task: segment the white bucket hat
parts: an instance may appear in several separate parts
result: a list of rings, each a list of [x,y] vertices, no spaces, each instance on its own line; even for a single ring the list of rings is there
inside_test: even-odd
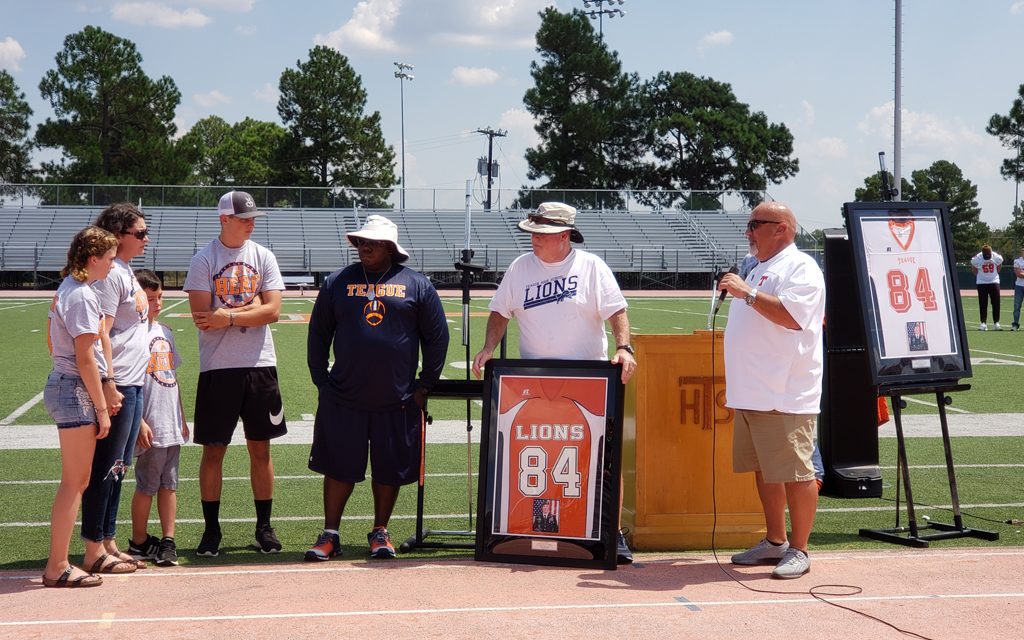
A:
[[[548,202],[540,204],[535,213],[529,215],[527,219],[519,222],[517,226],[520,230],[535,234],[555,234],[570,230],[570,240],[577,243],[581,243],[585,240],[579,230],[575,228],[575,222],[576,209],[569,205],[558,202]]]
[[[360,231],[346,233],[347,240],[354,246],[353,238],[360,238],[369,240],[386,241],[391,243],[395,249],[396,254],[393,259],[398,262],[405,262],[410,256],[398,242],[398,228],[396,224],[384,216],[378,215],[369,215]]]

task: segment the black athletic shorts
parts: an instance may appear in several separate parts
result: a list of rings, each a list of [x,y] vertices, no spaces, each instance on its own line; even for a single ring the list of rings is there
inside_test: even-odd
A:
[[[406,485],[417,481],[420,468],[420,452],[422,411],[411,397],[401,408],[392,411],[376,412],[353,409],[340,403],[331,391],[321,391],[314,426],[313,441],[308,466],[312,470],[340,482],[357,483],[364,481],[368,458],[371,464],[373,480],[380,484],[394,486]]]
[[[283,403],[280,392],[276,367],[218,369],[200,373],[197,389],[193,442],[204,445],[229,445],[238,421],[242,419],[245,439],[256,441],[267,441],[287,434]]]

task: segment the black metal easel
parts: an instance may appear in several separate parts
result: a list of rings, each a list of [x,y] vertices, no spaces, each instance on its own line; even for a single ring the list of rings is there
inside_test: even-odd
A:
[[[472,400],[483,398],[483,381],[472,380],[470,370],[472,362],[470,335],[470,313],[469,308],[474,279],[487,268],[471,263],[475,253],[470,247],[471,217],[471,181],[467,181],[466,197],[465,243],[459,261],[454,264],[455,269],[461,272],[462,298],[462,342],[465,348],[466,375],[465,380],[439,380],[430,394],[430,398],[465,399],[467,450],[467,503],[468,525],[467,530],[433,530],[424,528],[425,465],[426,425],[433,422],[424,406],[424,423],[421,432],[421,450],[420,471],[417,489],[417,506],[415,532],[398,547],[401,552],[408,552],[416,548],[475,549],[476,532],[473,524],[471,446],[472,418]],[[473,538],[468,542],[447,540],[439,541],[426,541],[429,536],[440,536],[460,538]],[[506,343],[504,336],[501,342],[501,358],[505,357]],[[496,285],[485,283],[479,283],[493,289]]]
[[[998,540],[1000,534],[991,531],[972,529],[964,526],[961,513],[945,407],[952,403],[952,398],[946,393],[969,390],[971,385],[951,383],[947,385],[929,385],[918,387],[895,387],[891,389],[882,389],[882,393],[892,398],[893,410],[898,450],[898,473],[902,474],[907,506],[908,527],[899,527],[899,491],[897,487],[896,526],[891,529],[860,529],[860,536],[918,548],[929,547],[929,541],[965,537],[974,537],[991,541]],[[953,525],[928,521],[924,526],[917,523],[901,417],[902,409],[907,407],[903,395],[918,395],[934,393],[937,402],[954,519]],[[921,534],[921,529],[932,529],[937,533]]]

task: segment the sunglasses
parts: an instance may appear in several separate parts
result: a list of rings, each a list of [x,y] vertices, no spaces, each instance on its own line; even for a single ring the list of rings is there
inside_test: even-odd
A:
[[[132,231],[125,232],[125,235],[129,235],[134,237],[139,240],[144,240],[149,234],[149,229],[147,228],[141,230],[132,232]]]
[[[753,232],[762,225],[767,224],[780,224],[780,221],[776,221],[756,219],[752,219],[747,222],[746,228],[748,231]]]
[[[386,247],[389,243],[388,241],[376,240],[372,240],[356,237],[351,239],[352,244],[357,248],[365,246],[371,249]]]

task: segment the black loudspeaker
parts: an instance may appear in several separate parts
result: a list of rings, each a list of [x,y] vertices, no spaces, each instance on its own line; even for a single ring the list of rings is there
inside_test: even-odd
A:
[[[871,383],[859,292],[851,246],[844,229],[825,230],[825,258],[826,306],[824,340],[824,369],[822,411],[819,423],[819,445],[825,472],[822,494],[842,498],[876,498],[882,496],[882,480],[879,466],[878,441],[877,390]]]

